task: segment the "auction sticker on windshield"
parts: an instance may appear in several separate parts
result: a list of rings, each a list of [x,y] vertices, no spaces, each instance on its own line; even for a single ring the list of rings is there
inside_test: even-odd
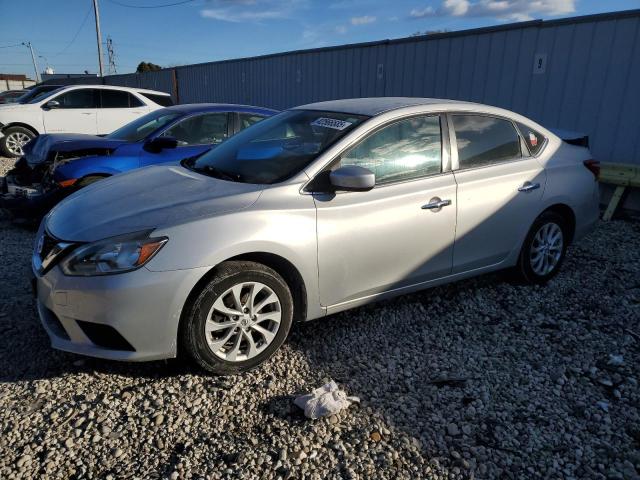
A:
[[[314,126],[329,128],[339,130],[343,130],[353,124],[346,121],[336,119],[328,118],[319,118],[310,124]]]

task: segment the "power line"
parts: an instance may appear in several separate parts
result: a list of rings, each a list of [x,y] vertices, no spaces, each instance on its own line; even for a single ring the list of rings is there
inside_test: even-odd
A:
[[[0,46],[0,48],[8,48],[19,47],[23,45],[21,44],[14,44],[12,45]]]
[[[147,9],[162,8],[176,6],[186,4],[192,2],[196,0],[184,0],[166,4],[158,5],[146,5],[148,6],[140,5],[134,5],[123,3],[117,0],[108,0],[112,3],[123,7],[132,8]]]
[[[51,56],[54,57],[59,56],[67,51],[69,47],[73,44],[82,30],[91,12],[92,8],[92,6],[90,6],[79,28],[76,33],[72,39],[60,52],[53,55]]]

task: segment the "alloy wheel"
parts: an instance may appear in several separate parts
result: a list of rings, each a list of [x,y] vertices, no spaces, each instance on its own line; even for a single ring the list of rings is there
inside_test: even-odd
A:
[[[545,276],[552,272],[556,267],[560,261],[563,252],[564,242],[563,233],[561,227],[555,223],[546,223],[540,227],[533,239],[530,251],[530,264],[534,273],[540,276]]]
[[[11,132],[7,137],[5,143],[8,150],[13,154],[17,156],[23,155],[23,146],[31,140],[30,136],[22,132]]]
[[[248,360],[261,353],[274,339],[280,326],[282,310],[280,300],[273,290],[265,284],[258,282],[242,282],[233,286],[217,297],[208,314],[204,329],[206,340],[210,349],[217,357],[230,362],[236,362]]]

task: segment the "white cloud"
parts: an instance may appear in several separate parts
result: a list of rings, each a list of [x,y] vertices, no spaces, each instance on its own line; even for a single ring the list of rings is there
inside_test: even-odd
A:
[[[348,29],[347,28],[346,26],[342,25],[338,25],[334,27],[334,31],[339,34],[346,34]]]
[[[409,13],[412,18],[422,18],[431,16],[478,17],[488,17],[506,20],[523,21],[542,16],[555,16],[573,13],[575,9],[576,0],[449,0],[443,0],[441,6],[436,9],[432,7],[416,8]]]
[[[411,10],[410,15],[411,17],[416,18],[422,18],[435,15],[435,9],[431,6],[427,6],[429,7],[421,8],[423,9],[417,8]]]
[[[251,11],[234,11],[234,9],[225,8],[221,9],[205,9],[201,11],[202,17],[217,20],[236,23],[247,22],[256,22],[285,17],[284,12],[277,10]]]
[[[470,2],[467,0],[444,0],[442,8],[450,14],[454,16],[462,16],[467,14],[469,10]]]
[[[351,24],[356,26],[368,24],[372,23],[376,21],[376,17],[367,15],[363,16],[357,17],[352,17],[351,20]]]
[[[212,7],[202,9],[200,13],[202,17],[222,21],[237,23],[245,22],[250,23],[256,23],[268,20],[285,18],[289,18],[294,11],[301,7],[305,6],[307,0],[211,0]]]

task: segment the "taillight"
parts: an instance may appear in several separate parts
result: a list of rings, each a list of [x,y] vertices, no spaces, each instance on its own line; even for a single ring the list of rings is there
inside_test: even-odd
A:
[[[585,160],[583,163],[586,168],[593,174],[596,179],[598,179],[600,172],[600,162],[599,162],[595,160],[591,159],[589,160]]]

